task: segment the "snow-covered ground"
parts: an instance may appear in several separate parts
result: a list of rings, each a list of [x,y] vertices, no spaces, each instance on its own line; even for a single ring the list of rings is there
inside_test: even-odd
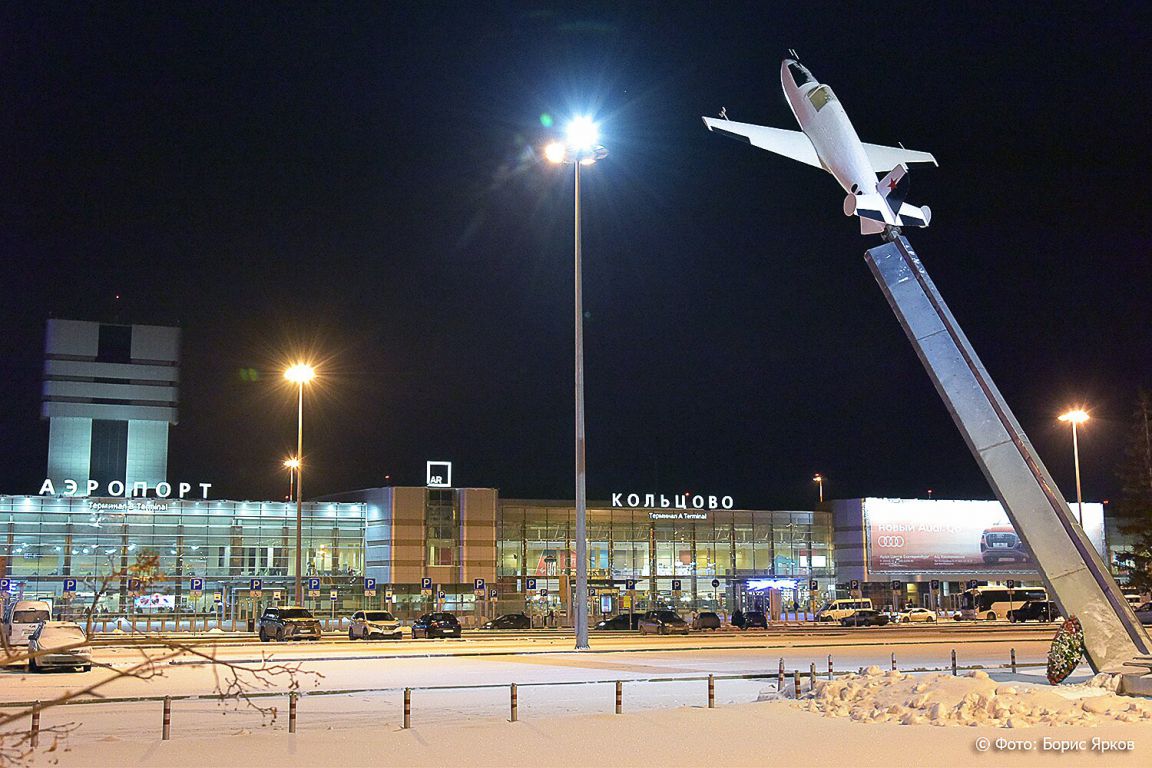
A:
[[[672,683],[626,685],[624,714],[613,715],[613,691],[606,686],[594,700],[568,696],[569,690],[521,691],[519,722],[508,722],[506,693],[485,712],[474,708],[478,701],[414,699],[413,728],[402,730],[398,701],[387,696],[307,697],[301,700],[299,732],[289,735],[283,713],[276,723],[261,728],[258,717],[204,703],[186,704],[173,717],[173,740],[158,740],[159,710],[105,711],[85,718],[85,726],[55,750],[37,755],[34,765],[87,766],[164,766],[168,768],[279,765],[298,766],[714,766],[884,766],[1147,765],[1152,749],[1152,722],[1140,714],[1135,722],[1120,722],[1106,712],[1122,705],[1121,713],[1150,710],[1148,703],[1114,696],[1100,688],[1065,686],[1058,695],[1034,674],[961,677],[923,675],[904,677],[881,673],[817,685],[815,698],[777,699],[774,684],[718,686],[717,708],[707,709],[704,688],[671,690]],[[978,697],[1015,704],[1027,701],[1030,709],[1084,713],[1074,718],[1076,724],[1032,724],[1009,728],[990,725],[996,712]],[[892,705],[907,710],[915,697],[925,697],[951,714],[951,724],[971,723],[970,727],[940,728],[925,724],[902,724]],[[866,692],[857,700],[870,714],[860,719],[808,711],[854,687]],[[89,740],[80,733],[94,725],[106,734]],[[1085,682],[1090,674],[1083,669],[1076,678]]]
[[[827,652],[834,652],[837,672],[889,666],[893,649],[902,669],[948,668],[950,646],[937,643],[876,644],[870,635],[855,646],[798,643],[785,647],[687,648],[670,644],[656,649],[434,656],[385,643],[349,653],[323,646],[230,647],[224,652],[232,661],[251,662],[267,651],[298,660],[324,677],[303,681],[297,734],[288,734],[286,687],[279,679],[257,703],[277,708],[275,720],[235,701],[222,704],[208,698],[175,699],[172,708],[172,740],[160,741],[162,705],[156,700],[62,706],[43,712],[42,728],[65,727],[71,731],[53,752],[42,747],[36,764],[57,759],[62,766],[151,765],[163,766],[342,765],[686,765],[892,765],[1027,764],[1079,765],[1146,764],[1152,752],[1152,708],[1084,684],[1092,675],[1084,666],[1060,689],[1046,685],[1042,669],[1000,670],[1013,646],[1021,663],[1041,661],[1046,643],[974,642],[956,648],[962,664],[984,664],[991,674],[873,673],[825,681]],[[118,681],[112,696],[196,695],[212,692],[212,667],[187,658],[163,668],[163,678]],[[0,676],[0,700],[44,699],[111,672],[33,675],[10,669]],[[781,698],[774,679],[717,679],[715,709],[707,709],[707,681],[668,678],[775,673],[780,657],[789,671],[801,670],[803,697],[795,701],[791,678]],[[100,657],[121,670],[137,652],[102,648]],[[412,686],[412,729],[403,729],[403,692]],[[510,682],[518,683],[518,723],[509,722]],[[1045,738],[1071,740],[1071,752],[1044,751]],[[1125,747],[1136,751],[1093,752],[1093,737]],[[615,680],[623,680],[623,715],[614,715]],[[467,644],[434,643],[424,649],[467,649]],[[813,691],[807,670],[815,662],[819,678]],[[980,737],[990,739],[987,753],[977,750]]]

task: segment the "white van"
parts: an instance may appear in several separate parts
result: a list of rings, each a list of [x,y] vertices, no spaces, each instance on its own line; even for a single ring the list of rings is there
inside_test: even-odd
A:
[[[40,624],[51,619],[51,606],[47,601],[21,600],[14,604],[5,619],[3,629],[7,644],[10,648],[23,650],[27,648],[30,637]]]
[[[873,610],[872,600],[865,598],[849,598],[847,599],[837,599],[827,602],[816,612],[816,621],[838,621],[852,615],[859,610]]]

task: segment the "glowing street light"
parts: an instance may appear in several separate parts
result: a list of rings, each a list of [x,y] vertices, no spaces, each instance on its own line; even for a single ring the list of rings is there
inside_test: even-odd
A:
[[[302,493],[303,447],[302,437],[303,427],[303,395],[304,385],[315,378],[315,369],[307,364],[300,363],[292,366],[285,371],[285,379],[298,385],[298,442],[296,455],[293,460],[297,463],[294,469],[296,477],[296,501],[297,505],[296,518],[295,586],[294,592],[296,605],[303,605],[302,574]]]
[[[293,489],[294,489],[295,472],[299,467],[300,461],[293,457],[284,460],[283,465],[289,472],[289,476],[290,480],[288,500],[290,501],[294,499]]]
[[[552,143],[545,148],[545,156],[550,162],[572,164],[574,168],[574,209],[575,335],[575,397],[576,413],[575,436],[576,457],[575,462],[576,508],[576,587],[572,596],[577,650],[588,649],[588,568],[586,514],[586,468],[585,445],[582,282],[581,265],[580,168],[585,165],[591,165],[607,156],[607,150],[598,143],[598,127],[589,118],[577,118],[570,123],[567,130],[567,143]]]
[[[824,498],[823,493],[823,487],[824,479],[822,474],[818,473],[814,475],[813,480],[818,486],[819,503],[823,503]]]
[[[1088,421],[1089,417],[1088,413],[1081,409],[1073,409],[1059,416],[1059,421],[1071,423],[1073,440],[1075,473],[1079,524],[1083,529],[1083,507],[1081,487],[1080,469],[1078,451],[1077,426]]]

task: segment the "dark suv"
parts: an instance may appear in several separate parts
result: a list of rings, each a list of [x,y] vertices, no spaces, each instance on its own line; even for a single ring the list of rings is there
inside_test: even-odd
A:
[[[731,620],[732,625],[742,630],[753,628],[767,628],[767,619],[764,612],[755,610],[744,612],[737,611],[733,613]]]
[[[505,629],[531,629],[531,621],[529,617],[523,613],[512,613],[503,615],[488,622],[483,625],[483,629],[494,629],[498,630]]]
[[[666,610],[654,610],[646,612],[638,623],[639,632],[643,635],[649,633],[662,634],[670,634],[675,633],[688,634],[689,626],[675,611],[664,609]]]
[[[461,625],[453,614],[445,612],[438,612],[424,615],[412,624],[412,638],[418,638],[453,637],[460,638],[462,632]]]
[[[1048,622],[1054,621],[1059,615],[1059,609],[1053,601],[1026,601],[1020,607],[1008,611],[1007,616],[1011,623],[1033,620]]]
[[[701,612],[692,619],[691,626],[693,630],[702,630],[706,629],[717,630],[721,629],[722,623],[718,614],[714,612]]]
[[[306,608],[292,606],[269,607],[260,618],[258,631],[261,642],[293,640],[309,640],[318,641],[321,637],[321,625]]]
[[[602,630],[618,630],[620,631],[637,629],[639,621],[643,614],[635,613],[621,613],[616,616],[600,621],[595,625],[595,629]]]

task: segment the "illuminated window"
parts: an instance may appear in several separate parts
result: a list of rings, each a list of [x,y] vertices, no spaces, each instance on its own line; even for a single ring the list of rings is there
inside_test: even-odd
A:
[[[810,101],[818,112],[827,104],[836,100],[830,88],[826,84],[812,90],[808,95]]]

